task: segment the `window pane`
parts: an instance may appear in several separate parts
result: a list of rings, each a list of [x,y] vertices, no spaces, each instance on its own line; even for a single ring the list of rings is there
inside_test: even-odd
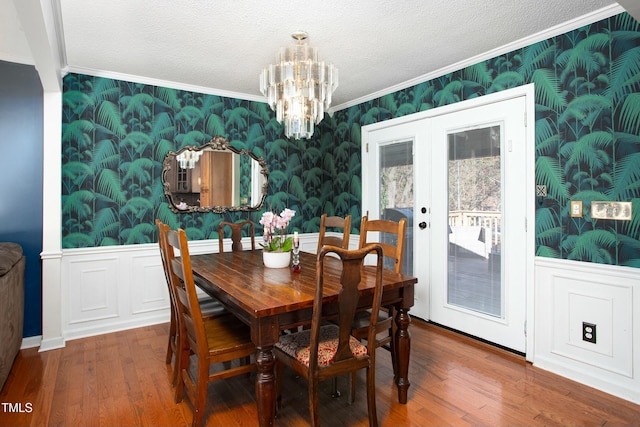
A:
[[[381,218],[397,221],[404,217],[407,219],[407,234],[405,238],[405,245],[402,272],[409,275],[413,275],[413,205],[414,201],[413,190],[413,156],[412,152],[413,140],[382,146],[380,150],[380,181],[379,186]],[[395,237],[382,235],[380,239],[384,242],[394,243]],[[393,263],[385,258],[385,268],[394,269]]]
[[[500,141],[500,125],[485,128],[449,134],[448,195],[449,223],[449,273],[447,299],[449,304],[497,317],[503,317],[503,296],[501,278],[501,213],[502,207]]]

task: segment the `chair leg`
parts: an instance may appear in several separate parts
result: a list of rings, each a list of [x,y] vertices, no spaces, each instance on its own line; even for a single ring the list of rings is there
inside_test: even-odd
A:
[[[311,425],[314,427],[320,426],[319,408],[318,401],[319,397],[318,388],[318,378],[309,378],[309,385],[308,383],[309,391],[309,408],[311,421]]]
[[[276,385],[276,412],[281,408],[282,400],[282,380],[283,364],[276,361],[275,379]]]
[[[397,347],[395,341],[395,335],[394,335],[391,340],[390,345],[391,361],[392,363],[394,382],[397,377],[398,373],[397,364],[397,357],[396,355],[397,351]]]
[[[206,379],[208,375],[208,362],[206,368],[202,365],[205,365],[198,360],[198,381],[197,379],[195,398],[196,402],[192,402],[194,414],[193,418],[192,427],[202,427],[204,424],[204,417],[205,405],[207,396],[208,382]],[[206,370],[205,372],[200,372]]]
[[[176,353],[173,358],[172,365],[171,363],[172,369],[172,387],[176,387],[178,383],[180,375],[180,358],[179,354]]]
[[[174,307],[172,306],[171,308],[170,325],[168,342],[166,358],[166,364],[170,364],[173,356],[174,351],[174,345],[176,341],[177,327],[177,323],[173,312]]]
[[[242,359],[241,364],[246,366],[252,364],[251,357],[249,356],[247,356]],[[247,372],[244,376],[247,378],[250,378],[251,376],[251,372]]]
[[[367,380],[367,401],[369,417],[369,423],[370,427],[378,427],[377,414],[375,395],[375,367],[370,366],[366,368]]]
[[[170,332],[168,341],[166,359],[165,357],[165,362],[166,364],[170,364],[172,360],[173,352],[172,346],[172,342],[174,339],[174,333]]]
[[[175,388],[174,397],[174,403],[178,403],[182,402],[184,393],[184,380],[183,380],[181,375],[180,374]]]
[[[172,379],[172,386],[175,387],[177,386],[181,373],[180,371],[181,361],[179,338],[175,333],[172,337],[173,343],[170,342],[171,351],[171,355]]]
[[[176,368],[178,376],[176,385],[175,390],[175,394],[174,399],[176,403],[182,402],[184,393],[184,386],[183,369],[188,369],[189,359],[190,350],[186,349],[182,349],[179,354],[176,355],[176,359],[181,359],[176,361]],[[184,375],[188,375],[185,370]]]
[[[388,333],[392,336],[389,344],[392,362],[392,365],[394,377],[394,382],[396,379],[398,374],[397,363],[397,344],[396,340],[397,330],[396,320],[395,318],[396,314],[395,307],[391,306],[389,309],[389,314],[392,318],[391,327]]]
[[[338,390],[337,381],[337,377],[333,377],[331,380],[332,382],[331,397],[333,398],[337,398],[341,396],[341,392]]]
[[[353,371],[350,376],[350,383],[349,400],[349,404],[353,404],[355,400],[356,388],[356,371]]]

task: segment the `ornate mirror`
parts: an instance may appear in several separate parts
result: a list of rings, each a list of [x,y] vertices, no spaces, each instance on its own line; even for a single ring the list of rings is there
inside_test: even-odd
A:
[[[245,149],[239,150],[231,146],[226,138],[217,135],[206,144],[200,147],[193,146],[185,147],[177,152],[169,151],[163,163],[162,180],[165,194],[171,209],[175,212],[213,212],[218,213],[240,211],[255,211],[261,209],[266,196],[268,176],[266,161]]]

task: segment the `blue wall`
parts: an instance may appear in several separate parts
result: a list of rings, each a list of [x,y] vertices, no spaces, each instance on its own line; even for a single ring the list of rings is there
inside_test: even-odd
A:
[[[0,150],[3,154],[0,193],[0,241],[9,241],[18,243],[22,246],[26,259],[25,288],[25,316],[23,337],[42,335],[42,318],[41,261],[43,225],[42,210],[43,189],[42,185],[43,175],[43,99],[41,83],[34,67],[4,62],[0,61],[0,141]]]

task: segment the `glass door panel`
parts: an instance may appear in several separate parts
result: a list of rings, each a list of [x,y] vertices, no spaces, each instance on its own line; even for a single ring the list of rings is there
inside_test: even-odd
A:
[[[397,221],[403,218],[407,218],[407,232],[405,238],[405,245],[402,272],[409,275],[413,275],[413,225],[414,187],[413,153],[412,154],[413,140],[398,142],[392,144],[380,146],[379,165],[379,206],[380,218]],[[395,236],[381,234],[380,241],[395,245]],[[385,268],[394,269],[392,260],[385,259]]]
[[[525,130],[524,122],[525,100],[523,96],[456,111],[436,117],[432,122],[433,147],[432,182],[442,182],[439,191],[433,191],[432,204],[432,227],[433,245],[440,250],[432,250],[431,319],[435,322],[517,351],[525,350],[526,235],[525,220],[526,215]]]
[[[382,218],[397,221],[404,217],[407,221],[402,273],[417,277],[419,282],[414,291],[414,305],[411,309],[412,315],[429,320],[429,286],[430,258],[429,253],[430,231],[429,222],[430,212],[428,203],[430,192],[429,167],[426,166],[430,145],[428,139],[430,130],[427,122],[423,120],[408,120],[405,119],[390,127],[387,123],[380,123],[363,128],[363,214],[372,219]],[[418,159],[422,159],[423,167],[416,167]],[[393,268],[392,264],[384,264],[388,268]],[[383,241],[386,236],[379,236]]]
[[[504,305],[500,251],[502,196],[500,144],[501,140],[501,126],[497,125],[483,128],[450,133],[447,135],[449,156],[448,163],[448,230],[449,242],[447,302],[452,305],[499,318],[503,317],[503,309]]]

